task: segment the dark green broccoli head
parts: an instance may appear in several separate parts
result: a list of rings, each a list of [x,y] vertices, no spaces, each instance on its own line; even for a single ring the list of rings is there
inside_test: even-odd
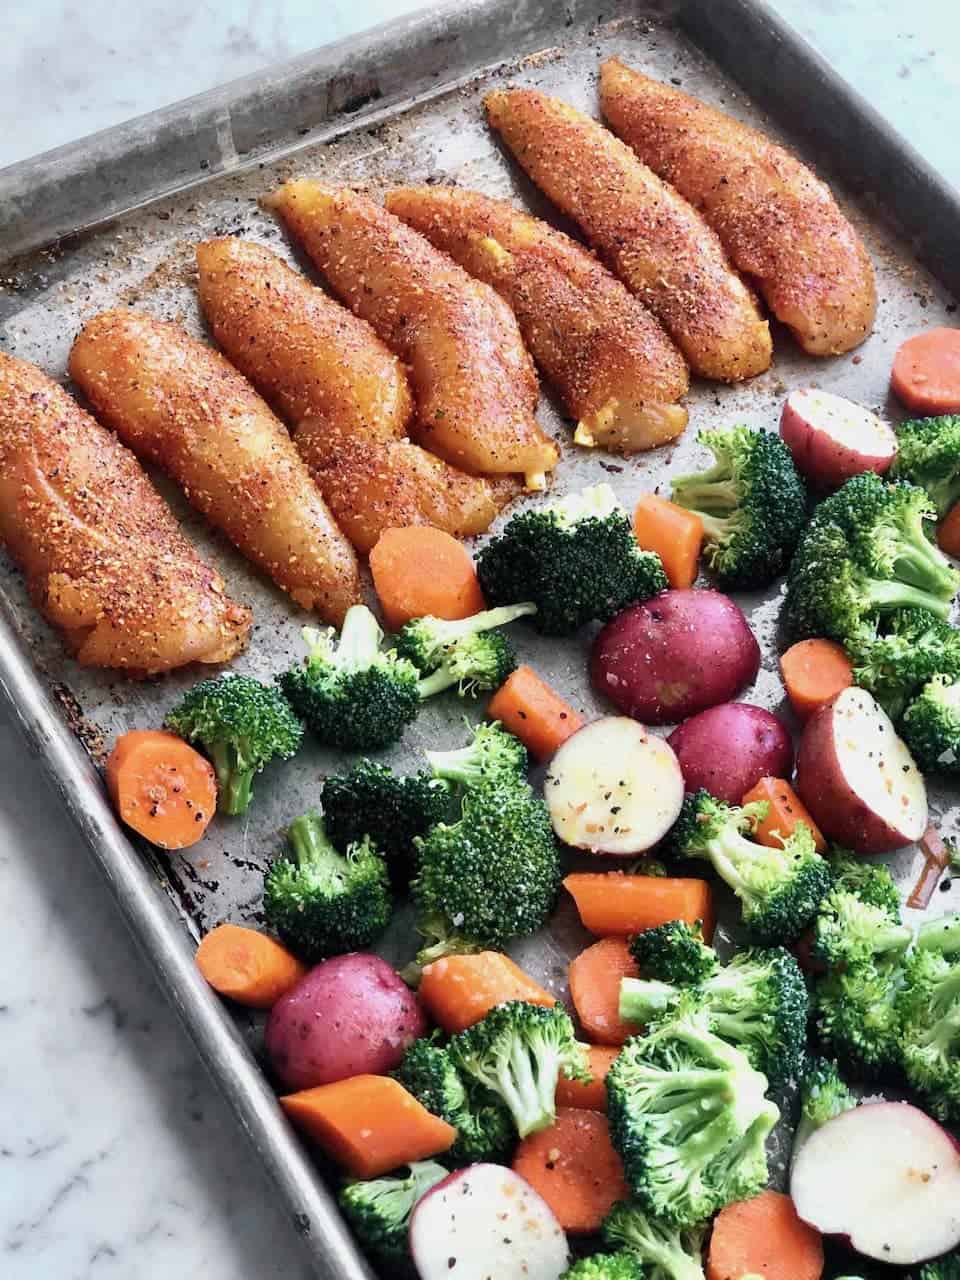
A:
[[[528,754],[524,745],[498,722],[483,722],[475,728],[471,742],[465,747],[441,752],[435,751],[425,753],[435,778],[468,788],[495,785],[519,786],[525,781],[528,764]]]
[[[418,872],[410,887],[418,915],[418,928],[429,944],[419,958],[422,964],[457,949],[501,948],[512,938],[534,932],[544,924],[554,906],[560,883],[559,851],[545,805],[528,787],[515,785],[471,788],[464,795],[461,820],[453,824],[441,823],[416,840]]]
[[[364,758],[346,774],[328,776],[323,783],[322,802],[325,826],[334,846],[343,849],[368,837],[386,859],[393,883],[405,885],[414,871],[414,838],[425,835],[429,828],[446,817],[450,807],[450,790],[443,782],[424,773],[405,776],[396,775],[384,764]]]
[[[513,1000],[496,1006],[477,1023],[451,1038],[448,1049],[453,1060],[462,1073],[499,1098],[509,1111],[518,1134],[523,1137],[548,1127],[556,1118],[555,1095],[560,1072],[569,1078],[590,1081],[588,1059],[584,1048],[576,1041],[572,1021],[561,1005],[546,1007]]]
[[[760,589],[774,580],[788,563],[807,518],[807,492],[787,447],[777,434],[742,427],[701,431],[697,439],[714,453],[715,465],[702,472],[673,479],[671,496],[674,502],[697,513],[703,522],[708,563],[719,585],[727,589]]]
[[[416,1040],[408,1049],[400,1066],[394,1074],[399,1082],[429,1111],[457,1129],[459,1135],[452,1146],[443,1157],[458,1165],[489,1161],[503,1163],[508,1161],[516,1138],[511,1116],[500,1099],[470,1077],[462,1075],[449,1052],[439,1044],[436,1036]]]
[[[602,1226],[603,1239],[611,1246],[623,1246],[623,1252],[634,1258],[641,1266],[640,1276],[659,1280],[703,1280],[702,1255],[706,1232],[703,1226],[678,1228],[649,1217],[637,1203],[619,1202],[613,1206]]]
[[[316,736],[325,744],[347,750],[371,750],[384,748],[399,740],[406,726],[416,718],[420,707],[419,674],[411,662],[380,648],[382,632],[373,614],[363,604],[349,608],[337,645],[335,630],[303,629],[309,651],[304,663],[277,677],[285,695]]]
[[[589,1257],[580,1259],[562,1275],[561,1280],[646,1280],[647,1274],[645,1267],[638,1257],[626,1248],[613,1253],[595,1254]]]
[[[405,625],[396,636],[396,652],[413,663],[423,675],[428,675],[447,665],[455,652],[463,643],[508,624],[518,618],[535,614],[537,610],[535,603],[523,602],[477,613],[464,619],[447,620],[428,615],[413,620]]]
[[[777,1107],[766,1099],[767,1079],[752,1067],[744,1054],[710,1031],[706,1012],[684,1001],[676,1011],[642,1035],[627,1041],[606,1077],[611,1142],[623,1159],[626,1179],[642,1210],[666,1224],[689,1227],[704,1221],[729,1202],[752,1197],[766,1185],[768,1173],[764,1141],[780,1116]]]
[[[218,780],[218,808],[227,814],[236,815],[246,811],[252,799],[252,779],[273,759],[288,759],[298,751],[303,735],[303,725],[279,690],[243,675],[226,675],[202,681],[194,686],[168,714],[165,723],[171,731],[202,748],[214,764]]]
[[[264,911],[267,922],[302,961],[311,962],[367,946],[386,928],[393,910],[385,861],[368,839],[349,846],[343,855],[336,850],[326,833],[322,819],[315,814],[304,814],[288,827],[289,856],[279,856],[267,871],[264,882]]]
[[[900,961],[863,961],[832,972],[818,981],[813,995],[817,1034],[822,1048],[837,1058],[843,1068],[853,1076],[868,1079],[897,1074],[901,1063],[900,1041],[901,1021],[896,1005],[897,988],[900,980]]]
[[[907,481],[922,488],[928,496],[939,518],[943,518],[960,498],[960,416],[948,415],[906,421],[896,428],[898,449],[888,476],[892,479]]]
[[[532,624],[543,634],[568,635],[590,621],[607,621],[628,604],[649,598],[669,586],[658,554],[639,550],[628,518],[608,485],[600,485],[513,517],[500,535],[490,540],[477,557],[478,575],[487,600],[500,605],[532,600],[538,608]]]
[[[880,622],[864,627],[844,641],[854,666],[854,678],[857,684],[871,692],[891,718],[899,720],[910,698],[937,673],[960,677],[960,630],[924,609],[902,609],[885,616]]]
[[[339,1205],[365,1252],[394,1280],[415,1280],[417,1273],[408,1249],[408,1233],[410,1218],[417,1202],[426,1192],[448,1175],[448,1170],[435,1161],[420,1161],[404,1167],[409,1170],[373,1180],[349,1182],[344,1185],[338,1196]]]
[[[816,852],[813,836],[806,824],[800,823],[780,847],[765,846],[748,839],[744,833],[751,830],[767,815],[766,801],[739,807],[726,805],[702,790],[685,798],[681,814],[668,839],[678,856],[706,859],[741,901],[744,922],[758,943],[771,944],[795,940],[813,920],[820,902],[830,888],[831,878],[828,863]]]
[[[926,1107],[940,1120],[951,1123],[960,1120],[960,962],[934,950],[917,950],[906,959],[903,970],[903,982],[897,998],[897,1008],[901,1025],[903,1066],[908,1082],[924,1098]]]
[[[859,857],[842,848],[834,847],[828,855],[834,890],[852,894],[865,904],[882,910],[890,921],[898,925],[901,921],[900,895],[889,869],[882,863]]]
[[[904,952],[912,940],[912,930],[905,925],[894,922],[886,909],[865,902],[855,894],[835,887],[821,902],[814,927],[812,954],[830,969],[872,959],[881,954]]]
[[[919,768],[925,772],[960,773],[960,680],[943,674],[934,676],[908,705],[900,726],[901,733]]]
[[[630,941],[630,950],[642,974],[647,977],[675,984],[690,984],[702,982],[716,972],[719,963],[715,951],[704,942],[700,926],[691,927],[686,921],[675,920],[641,931]]]

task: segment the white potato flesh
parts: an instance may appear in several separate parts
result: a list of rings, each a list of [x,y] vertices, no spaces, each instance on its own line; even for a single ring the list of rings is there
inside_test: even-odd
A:
[[[607,716],[592,722],[573,734],[556,752],[549,767],[545,783],[545,797],[555,832],[565,844],[600,854],[627,856],[645,852],[663,838],[678,817],[684,797],[683,778],[676,755],[666,741],[651,734],[647,728],[628,717]]]
[[[508,1168],[492,1164],[476,1164],[453,1174],[426,1193],[415,1207],[410,1226],[410,1249],[421,1280],[559,1280],[569,1265],[569,1251],[564,1231],[546,1202],[525,1180]]]
[[[922,1111],[906,1103],[866,1103],[829,1121],[805,1142],[792,1169],[790,1191],[799,1216],[824,1234],[846,1236],[853,1248],[867,1257],[905,1267],[941,1255],[960,1244],[960,1154],[948,1133]]]
[[[893,457],[896,451],[896,436],[892,428],[872,412],[839,395],[815,389],[806,389],[793,392],[788,399],[789,406],[812,430],[825,432],[834,442],[850,450],[872,458]]]

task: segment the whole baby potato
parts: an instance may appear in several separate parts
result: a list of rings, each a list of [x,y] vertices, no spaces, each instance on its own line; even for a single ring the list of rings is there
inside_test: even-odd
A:
[[[760,648],[741,609],[727,596],[711,589],[669,589],[645,602],[628,607],[609,622],[595,639],[591,659],[591,680],[597,692],[607,696],[621,712],[649,725],[675,723],[712,706],[729,701],[757,676],[761,657]]]
[[[351,953],[326,960],[309,971],[271,1010],[265,1033],[266,1050],[273,1070],[282,1083],[295,1091],[363,1074],[385,1074],[398,1066],[409,1043],[425,1034],[428,1025],[418,1000],[388,963],[379,956],[366,953]]]

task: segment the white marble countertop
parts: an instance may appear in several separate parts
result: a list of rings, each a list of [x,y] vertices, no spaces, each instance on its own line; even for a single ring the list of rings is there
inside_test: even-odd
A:
[[[307,1277],[293,1231],[123,926],[78,839],[40,777],[22,772],[24,757],[14,729],[0,708],[0,900],[4,907],[5,959],[0,971],[0,1273],[5,1280],[158,1280],[174,1276],[202,1280],[258,1280],[266,1276]],[[5,7],[0,65],[0,166],[298,53],[417,6],[402,0],[246,0],[161,0],[123,6],[107,0],[14,0]],[[775,4],[960,187],[960,157],[955,138],[960,77],[955,0],[775,0]]]

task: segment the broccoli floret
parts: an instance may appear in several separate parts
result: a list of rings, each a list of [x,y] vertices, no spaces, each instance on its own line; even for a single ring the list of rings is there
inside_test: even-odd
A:
[[[814,1057],[808,1063],[800,1083],[800,1116],[793,1140],[793,1157],[797,1154],[802,1146],[813,1133],[829,1120],[858,1105],[858,1098],[850,1090],[842,1078],[836,1062],[822,1057]]]
[[[613,1206],[602,1225],[602,1232],[605,1242],[614,1246],[620,1246],[642,1264],[641,1275],[647,1280],[704,1280],[702,1257],[705,1229],[700,1226],[677,1228],[648,1217],[639,1205],[628,1202],[619,1202]]]
[[[477,725],[471,742],[463,748],[440,752],[426,752],[435,779],[458,784],[467,788],[491,785],[520,785],[525,782],[528,760],[527,750],[520,740],[503,728],[498,721]]]
[[[408,1164],[409,1173],[405,1176],[397,1174],[371,1180],[347,1182],[339,1192],[339,1204],[364,1250],[394,1280],[413,1280],[418,1275],[408,1249],[408,1231],[411,1214],[418,1200],[430,1189],[448,1175],[448,1170],[435,1161],[422,1161]]]
[[[368,838],[349,846],[344,854],[338,852],[327,835],[322,818],[310,812],[296,819],[287,830],[291,856],[280,856],[271,864],[264,879],[264,911],[267,922],[302,960],[310,962],[366,946],[385,929],[391,916],[392,904],[385,861]]]
[[[913,933],[908,926],[892,921],[886,909],[866,903],[853,893],[835,887],[821,902],[814,927],[812,954],[828,968],[841,967],[887,953],[903,953],[912,941]]]
[[[852,894],[863,903],[881,909],[893,923],[899,924],[901,920],[900,896],[890,871],[884,864],[859,857],[842,848],[834,847],[828,857],[834,890]]]
[[[443,665],[419,682],[420,699],[426,699],[455,686],[460,697],[472,696],[499,688],[517,667],[516,653],[510,641],[503,633],[494,631],[468,638],[453,648]]]
[[[676,920],[641,931],[630,941],[630,950],[641,972],[647,977],[674,984],[690,984],[702,982],[715,974],[719,964],[715,951],[704,942],[699,924],[693,927],[684,921]]]
[[[417,961],[422,965],[453,951],[503,947],[510,939],[536,931],[546,922],[559,892],[560,876],[559,852],[546,807],[529,787],[513,785],[472,788],[465,793],[459,822],[436,824],[425,837],[416,838],[418,872],[411,884],[411,894],[418,913],[417,929],[428,940]]]
[[[954,1252],[931,1262],[925,1263],[917,1274],[917,1280],[960,1280],[960,1252]]]
[[[428,616],[413,620],[402,628],[396,638],[396,653],[412,662],[425,677],[420,683],[420,697],[426,698],[456,684],[461,695],[497,688],[516,667],[516,657],[512,646],[504,634],[495,630],[520,617],[536,614],[536,605],[528,602],[481,612],[463,620],[450,621]]]
[[[348,750],[372,750],[387,747],[399,739],[405,727],[415,719],[420,708],[419,673],[411,662],[379,647],[383,633],[372,612],[361,604],[349,608],[337,645],[335,629],[304,629],[303,634],[309,650],[304,663],[278,676],[279,683],[291,703],[317,737],[326,744]]]
[[[672,485],[672,501],[697,513],[703,521],[707,561],[719,584],[727,589],[763,588],[775,579],[788,563],[807,518],[807,492],[787,447],[776,434],[741,427],[701,431],[697,439],[714,453],[715,464],[703,472],[674,478]]]
[[[328,776],[323,783],[322,803],[325,826],[334,846],[343,848],[368,838],[385,857],[393,884],[405,885],[414,871],[414,838],[426,834],[430,827],[446,818],[450,805],[450,789],[442,781],[424,773],[405,776],[395,775],[388,766],[364,758],[346,774]]]
[[[805,982],[795,957],[780,947],[768,949],[748,949],[735,955],[728,964],[693,985],[676,985],[654,980],[627,978],[621,980],[619,1010],[622,1020],[644,1025],[685,1003],[694,1005],[707,1015],[710,1030],[745,1053],[752,1065],[778,1086],[797,1077],[805,1057],[808,1000]]]
[[[806,824],[799,823],[781,847],[763,846],[747,838],[745,832],[753,830],[769,811],[766,801],[739,807],[725,804],[702,790],[685,798],[681,814],[668,839],[679,856],[706,859],[741,901],[744,922],[758,942],[769,944],[793,940],[811,923],[821,900],[830,887],[830,867],[816,851],[812,834]]]
[[[628,518],[609,485],[599,485],[512,517],[501,534],[489,541],[476,558],[479,577],[486,599],[500,606],[530,600],[538,607],[532,623],[543,634],[566,635],[593,620],[606,621],[630,603],[645,600],[669,586],[658,554],[639,550]]]
[[[579,1260],[562,1275],[561,1280],[647,1280],[647,1272],[637,1256],[626,1250],[620,1250],[614,1253],[596,1254]]]
[[[819,980],[814,991],[814,1006],[818,1038],[823,1049],[835,1056],[852,1076],[870,1079],[897,1072],[900,1065],[900,1017],[896,1005],[901,973],[900,960],[886,961],[881,957],[873,961],[861,961],[841,970],[835,970]]]
[[[458,1165],[487,1161],[506,1163],[515,1142],[515,1135],[511,1116],[500,1099],[470,1078],[462,1075],[449,1052],[439,1044],[436,1033],[411,1044],[394,1076],[428,1110],[458,1130],[456,1141],[443,1157]]]
[[[764,1142],[779,1117],[779,1109],[764,1096],[768,1083],[764,1075],[753,1068],[745,1055],[709,1030],[707,1014],[684,1003],[674,1016],[662,1020],[641,1037],[631,1037],[616,1058],[606,1078],[610,1137],[622,1158],[628,1183],[644,1211],[673,1225],[690,1226],[703,1221],[726,1204],[752,1196],[766,1184],[768,1173]]]
[[[556,1118],[555,1094],[560,1071],[568,1078],[590,1082],[590,1073],[585,1048],[576,1041],[572,1021],[561,1005],[545,1007],[521,1001],[511,1001],[496,1006],[479,1021],[450,1039],[448,1051],[460,1071],[497,1096],[506,1105],[520,1138],[548,1127]]]
[[[918,949],[904,961],[903,982],[896,1005],[901,1019],[903,1068],[908,1082],[926,1101],[927,1106],[938,1119],[948,1122],[960,1121],[960,962],[934,950]]]
[[[218,778],[218,807],[224,814],[237,815],[247,811],[253,797],[252,780],[273,758],[290,759],[299,748],[304,731],[302,724],[281,692],[252,678],[239,675],[226,675],[203,681],[194,686],[168,714],[165,723],[170,730],[191,742],[200,745],[213,763]]]
[[[951,774],[960,773],[960,683],[951,676],[939,674],[933,677],[907,707],[900,726],[902,735],[921,771],[943,772]]]
[[[857,684],[871,692],[891,718],[899,720],[910,698],[934,675],[942,674],[960,677],[960,630],[923,609],[901,609],[884,617],[881,623],[863,627],[844,641],[854,666],[853,674]]]
[[[942,519],[960,498],[960,416],[948,415],[904,421],[896,430],[898,449],[889,473],[890,478],[907,481],[924,489],[934,507],[938,517]]]

